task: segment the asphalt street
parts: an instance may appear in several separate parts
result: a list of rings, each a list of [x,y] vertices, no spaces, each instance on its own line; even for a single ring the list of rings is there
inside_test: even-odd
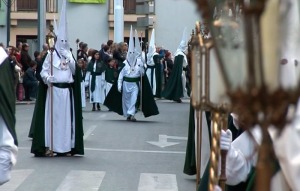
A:
[[[97,190],[104,191],[192,191],[196,190],[195,176],[188,176],[183,174],[183,170],[188,130],[189,100],[185,99],[182,103],[177,103],[165,100],[156,100],[160,113],[159,115],[146,118],[139,111],[136,115],[137,122],[130,122],[125,120],[125,118],[107,110],[106,106],[101,106],[102,111],[91,111],[91,106],[89,103],[83,112],[84,136],[85,156],[61,157],[47,157],[37,158],[30,153],[31,141],[28,135],[30,125],[34,107],[34,103],[28,104],[18,104],[16,107],[16,116],[17,122],[16,127],[19,145],[18,161],[12,172],[12,178],[10,182],[0,187],[0,191],[93,191]]]

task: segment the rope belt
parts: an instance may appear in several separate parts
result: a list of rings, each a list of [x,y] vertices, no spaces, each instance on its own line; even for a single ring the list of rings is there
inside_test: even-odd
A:
[[[91,72],[91,75],[98,76],[102,75],[102,72]]]
[[[154,64],[153,66],[147,65],[147,70],[148,68],[151,69],[155,69],[156,66]]]
[[[131,78],[129,77],[123,77],[123,80],[127,82],[139,82],[140,81],[140,77]]]
[[[58,88],[71,88],[72,87],[72,83],[53,83],[53,87],[54,86]]]

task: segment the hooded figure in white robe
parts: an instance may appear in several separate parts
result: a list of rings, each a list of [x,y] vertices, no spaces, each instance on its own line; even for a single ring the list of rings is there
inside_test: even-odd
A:
[[[128,120],[132,121],[136,121],[135,117],[134,116],[137,110],[136,106],[139,90],[141,76],[144,74],[144,70],[143,63],[140,57],[141,56],[141,52],[137,52],[134,46],[133,35],[132,27],[131,25],[130,35],[129,46],[126,60],[124,62],[125,66],[123,68],[120,72],[118,79],[118,91],[123,93],[122,94],[122,102],[123,114],[127,119]]]

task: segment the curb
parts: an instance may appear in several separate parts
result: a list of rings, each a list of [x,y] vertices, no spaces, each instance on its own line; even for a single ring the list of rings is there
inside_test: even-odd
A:
[[[26,105],[35,104],[35,101],[16,101],[16,105]]]

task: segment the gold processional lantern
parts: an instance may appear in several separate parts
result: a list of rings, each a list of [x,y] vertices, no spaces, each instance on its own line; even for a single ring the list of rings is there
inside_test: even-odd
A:
[[[256,190],[260,190],[269,191],[272,172],[272,167],[274,163],[274,153],[268,131],[268,126],[273,125],[279,129],[283,129],[287,121],[287,113],[289,106],[296,104],[300,94],[299,85],[291,86],[286,87],[280,83],[280,62],[278,52],[280,40],[279,42],[278,24],[277,21],[279,17],[279,1],[269,1],[265,0],[257,1],[237,1],[241,4],[236,3],[232,0],[225,1],[207,0],[194,0],[201,14],[202,18],[208,21],[213,39],[220,70],[225,85],[226,93],[230,101],[231,111],[239,115],[239,121],[243,121],[243,127],[246,131],[257,124],[261,127],[262,137],[262,142],[259,147],[258,160],[256,167],[257,176],[256,181]],[[193,105],[201,104],[201,99],[195,98]]]
[[[210,157],[210,176],[209,189],[212,191],[215,185],[220,184],[221,188],[225,191],[226,173],[226,159],[227,151],[221,150],[222,161],[221,162],[221,174],[219,178],[218,174],[218,170],[220,146],[220,135],[221,129],[227,130],[227,119],[229,111],[227,101],[225,98],[225,91],[220,72],[217,66],[217,61],[215,58],[215,50],[212,38],[209,37],[208,31],[206,23],[198,24],[197,22],[196,27],[196,33],[191,43],[192,49],[192,53],[191,57],[192,63],[192,106],[196,109],[197,117],[197,147],[200,147],[197,150],[197,178],[195,179],[199,180],[200,173],[202,136],[202,112],[211,111],[212,129],[211,152]],[[197,180],[197,185],[200,183]]]

